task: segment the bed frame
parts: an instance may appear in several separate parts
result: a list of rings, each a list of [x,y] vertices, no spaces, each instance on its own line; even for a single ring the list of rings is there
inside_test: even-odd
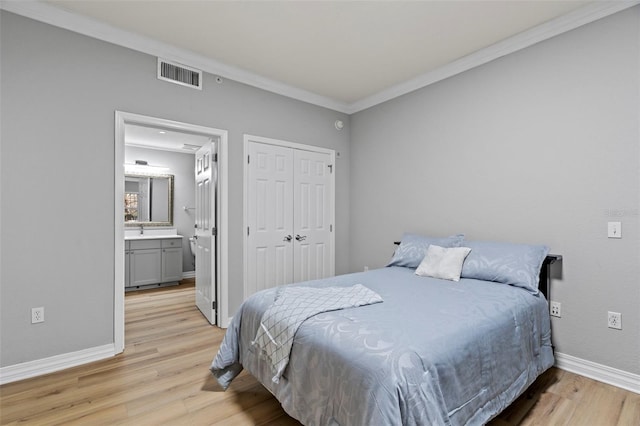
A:
[[[551,265],[557,261],[562,261],[562,255],[552,254],[548,254],[543,262],[540,273],[540,277],[538,287],[548,301],[549,300],[551,279]]]
[[[562,255],[548,254],[544,260],[540,271],[538,288],[548,301],[549,299],[551,279],[551,265],[557,261],[562,261]],[[400,241],[393,241],[396,246],[400,245]]]

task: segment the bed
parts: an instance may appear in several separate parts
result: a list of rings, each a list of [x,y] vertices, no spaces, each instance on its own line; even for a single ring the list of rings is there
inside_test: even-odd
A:
[[[484,424],[511,404],[537,377],[554,363],[550,334],[550,319],[545,296],[549,280],[548,265],[560,256],[549,256],[546,246],[465,241],[462,235],[438,239],[406,234],[387,267],[265,290],[249,297],[234,316],[210,369],[224,389],[244,367],[280,401],[285,411],[305,425],[447,425]],[[301,322],[292,341],[288,363],[279,376],[275,377],[273,364],[256,342],[265,313],[291,289],[320,291],[352,289],[358,284],[379,296],[382,300],[361,306],[318,313]],[[432,247],[450,249],[469,246],[456,280],[417,275]]]

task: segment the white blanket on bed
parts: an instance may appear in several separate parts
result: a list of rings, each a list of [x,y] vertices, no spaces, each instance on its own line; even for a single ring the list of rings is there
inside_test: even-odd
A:
[[[284,287],[280,292],[271,306],[264,312],[255,338],[252,344],[258,347],[268,360],[274,374],[272,381],[277,384],[288,363],[294,336],[300,325],[307,319],[319,313],[372,304],[382,302],[382,298],[376,293],[360,284],[349,287],[331,287],[325,288],[303,287]]]

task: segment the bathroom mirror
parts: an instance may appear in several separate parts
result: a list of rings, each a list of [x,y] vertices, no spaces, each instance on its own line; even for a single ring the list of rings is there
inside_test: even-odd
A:
[[[125,174],[125,207],[124,216],[125,226],[129,227],[142,226],[173,226],[173,207],[174,175],[135,174]]]

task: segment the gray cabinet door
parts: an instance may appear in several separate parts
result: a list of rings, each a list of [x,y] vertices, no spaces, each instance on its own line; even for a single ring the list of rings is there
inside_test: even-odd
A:
[[[162,248],[162,283],[167,282],[180,281],[182,278],[182,248]]]
[[[130,253],[130,286],[138,286],[158,283],[161,282],[161,261],[162,263],[161,249],[132,250]]]

